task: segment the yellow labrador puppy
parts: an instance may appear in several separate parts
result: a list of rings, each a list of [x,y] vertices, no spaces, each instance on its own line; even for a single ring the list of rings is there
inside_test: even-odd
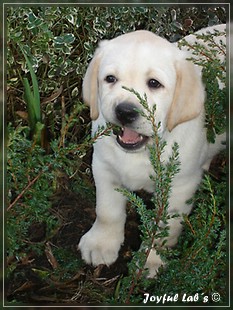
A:
[[[92,130],[94,135],[99,126],[106,126],[107,122],[118,125],[123,129],[119,136],[113,133],[109,136],[100,137],[94,145],[93,171],[96,187],[96,213],[97,217],[92,227],[81,239],[79,245],[83,259],[89,264],[96,266],[100,264],[111,265],[117,259],[119,250],[124,240],[124,229],[126,217],[126,198],[114,189],[124,187],[133,191],[143,189],[151,193],[155,185],[149,176],[154,174],[150,163],[147,145],[153,132],[150,124],[137,110],[143,109],[135,95],[121,86],[132,88],[142,96],[147,95],[148,104],[152,108],[156,103],[156,122],[161,123],[159,134],[167,142],[162,159],[165,163],[171,154],[171,148],[176,141],[179,145],[180,172],[173,178],[168,210],[170,214],[179,213],[181,217],[169,220],[170,233],[167,241],[166,246],[174,246],[182,229],[182,214],[190,214],[191,206],[185,202],[191,198],[201,180],[204,167],[208,167],[211,159],[221,148],[221,143],[219,137],[214,145],[208,145],[206,138],[206,132],[204,128],[204,106],[205,94],[200,68],[185,59],[190,55],[183,51],[179,50],[176,46],[148,31],[136,31],[118,37],[109,41],[102,41],[89,65],[83,81],[83,94],[84,100],[90,107],[90,111],[93,122]],[[146,266],[149,270],[149,276],[154,276],[162,262],[160,257],[153,248],[147,260]],[[186,40],[195,41],[195,36],[188,36]],[[224,25],[214,27],[221,31],[225,29]]]

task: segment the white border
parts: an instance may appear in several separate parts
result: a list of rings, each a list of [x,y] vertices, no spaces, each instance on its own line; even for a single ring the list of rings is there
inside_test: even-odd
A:
[[[231,238],[230,233],[230,185],[230,148],[231,135],[230,134],[231,126],[230,122],[231,118],[230,109],[230,101],[231,74],[230,67],[231,53],[233,53],[231,43],[231,27],[233,31],[233,24],[227,23],[228,36],[228,40],[227,44],[228,48],[228,71],[229,80],[228,84],[229,90],[229,113],[228,144],[228,155],[229,175],[228,182],[229,190],[228,225],[229,232],[228,236],[229,240],[229,265],[228,263],[229,271],[228,285],[229,287],[229,304],[224,306],[204,305],[186,304],[177,306],[159,305],[153,306],[152,304],[144,305],[101,305],[103,304],[95,305],[74,305],[66,303],[57,305],[36,305],[32,303],[31,305],[5,305],[5,289],[4,285],[5,273],[4,264],[5,260],[4,249],[5,251],[4,233],[3,234],[3,296],[2,294],[3,302],[3,308],[66,308],[100,308],[104,307],[113,308],[117,307],[136,308],[144,307],[155,308],[161,307],[172,308],[189,308],[193,307],[198,308],[202,307],[219,308],[228,308],[231,306],[230,273],[230,242]],[[165,3],[161,2],[157,3],[149,2],[144,3],[124,2],[125,3],[117,2],[105,2],[101,3],[97,2],[74,2],[70,3],[58,2],[54,3],[52,2],[33,3],[27,2],[23,3],[17,2],[15,3],[3,3],[3,14],[2,18],[3,24],[2,30],[3,38],[2,46],[3,46],[3,94],[3,163],[2,167],[3,173],[3,178],[2,182],[3,186],[3,232],[4,232],[5,214],[4,216],[5,207],[4,209],[5,201],[4,197],[5,189],[6,172],[5,169],[5,121],[4,117],[5,115],[5,70],[5,42],[4,38],[5,32],[5,26],[4,22],[5,12],[5,6],[15,6],[19,5],[24,6],[42,5],[55,6],[53,5],[62,6],[70,6],[74,5],[76,6],[83,5],[87,6],[92,5],[99,6],[97,5],[115,6],[113,5],[122,6],[127,5],[131,6],[164,5],[171,5],[175,6],[188,5],[205,5],[228,6],[229,11],[228,22],[230,22],[230,16],[231,10],[230,3],[221,2],[223,3],[211,2],[205,3],[201,2],[195,3],[181,3],[177,2]]]

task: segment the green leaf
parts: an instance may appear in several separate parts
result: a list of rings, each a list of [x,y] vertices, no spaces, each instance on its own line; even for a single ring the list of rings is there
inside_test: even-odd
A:
[[[29,59],[21,46],[20,44],[19,46],[25,58],[27,65],[28,66],[32,81],[32,85],[33,91],[28,92],[30,87],[28,81],[24,80],[24,86],[26,86],[25,90],[26,92],[26,102],[29,110],[31,111],[32,121],[36,120],[36,122],[41,122],[41,114],[40,101],[40,97],[38,83],[37,78],[31,63]]]
[[[64,38],[64,43],[66,44],[70,44],[74,42],[75,38],[76,37],[72,34],[65,34],[63,38]]]
[[[27,105],[28,114],[29,118],[29,123],[32,130],[34,130],[34,129],[36,122],[36,114],[34,108],[34,104],[32,104],[34,100],[34,97],[30,87],[29,82],[27,78],[25,78],[23,79],[24,89],[24,100],[26,101]]]
[[[74,42],[75,38],[76,37],[72,34],[66,34],[63,36],[58,36],[54,37],[54,44],[63,45],[70,44]]]

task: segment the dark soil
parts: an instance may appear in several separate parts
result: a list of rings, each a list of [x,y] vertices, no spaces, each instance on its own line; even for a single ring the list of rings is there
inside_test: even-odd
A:
[[[42,251],[39,253],[33,251],[29,253],[22,259],[18,261],[16,257],[8,258],[8,269],[14,268],[10,275],[5,288],[7,302],[12,305],[19,303],[34,305],[52,305],[56,304],[73,305],[101,304],[111,299],[115,292],[116,286],[121,277],[127,274],[127,264],[132,257],[132,252],[138,249],[140,245],[140,236],[138,228],[139,220],[137,214],[132,208],[128,208],[128,213],[125,231],[125,241],[120,251],[117,261],[109,267],[102,265],[95,268],[87,265],[81,260],[81,256],[77,246],[81,237],[91,226],[95,219],[95,202],[91,199],[76,195],[69,190],[68,183],[53,198],[53,207],[51,211],[60,221],[59,227],[50,238],[46,237],[46,219],[44,223],[35,223],[30,226],[28,239],[33,243],[42,246]],[[218,176],[219,171],[218,167],[223,165],[222,158],[217,157],[211,166],[211,172]],[[145,193],[141,192],[140,195],[149,206],[150,197]]]
[[[122,275],[127,275],[127,265],[132,255],[132,251],[137,250],[140,245],[140,240],[138,228],[138,220],[137,215],[134,210],[130,209],[128,213],[125,235],[125,242],[120,252],[118,260],[114,264],[109,267],[103,265],[96,268],[87,265],[82,261],[80,252],[77,247],[80,239],[85,232],[91,227],[95,219],[95,202],[71,192],[67,184],[52,199],[53,207],[51,211],[59,220],[60,224],[58,229],[51,238],[46,237],[46,218],[44,223],[33,223],[28,232],[28,238],[33,244],[42,246],[42,253],[31,252],[23,259],[17,261],[17,257],[7,258],[8,268],[15,268],[11,273],[6,285],[5,289],[7,301],[12,305],[12,302],[35,305],[70,304],[94,304],[103,302],[105,298],[113,296],[116,285]],[[66,258],[61,258],[57,249],[65,253],[61,254]]]

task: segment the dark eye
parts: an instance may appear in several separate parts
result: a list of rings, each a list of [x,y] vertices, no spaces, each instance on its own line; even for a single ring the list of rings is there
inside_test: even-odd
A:
[[[108,75],[107,77],[106,75],[105,81],[108,83],[114,83],[118,80],[117,79],[116,77],[112,75]]]
[[[148,80],[147,84],[149,88],[153,88],[156,89],[161,87],[162,85],[160,82],[155,79],[152,79]]]

